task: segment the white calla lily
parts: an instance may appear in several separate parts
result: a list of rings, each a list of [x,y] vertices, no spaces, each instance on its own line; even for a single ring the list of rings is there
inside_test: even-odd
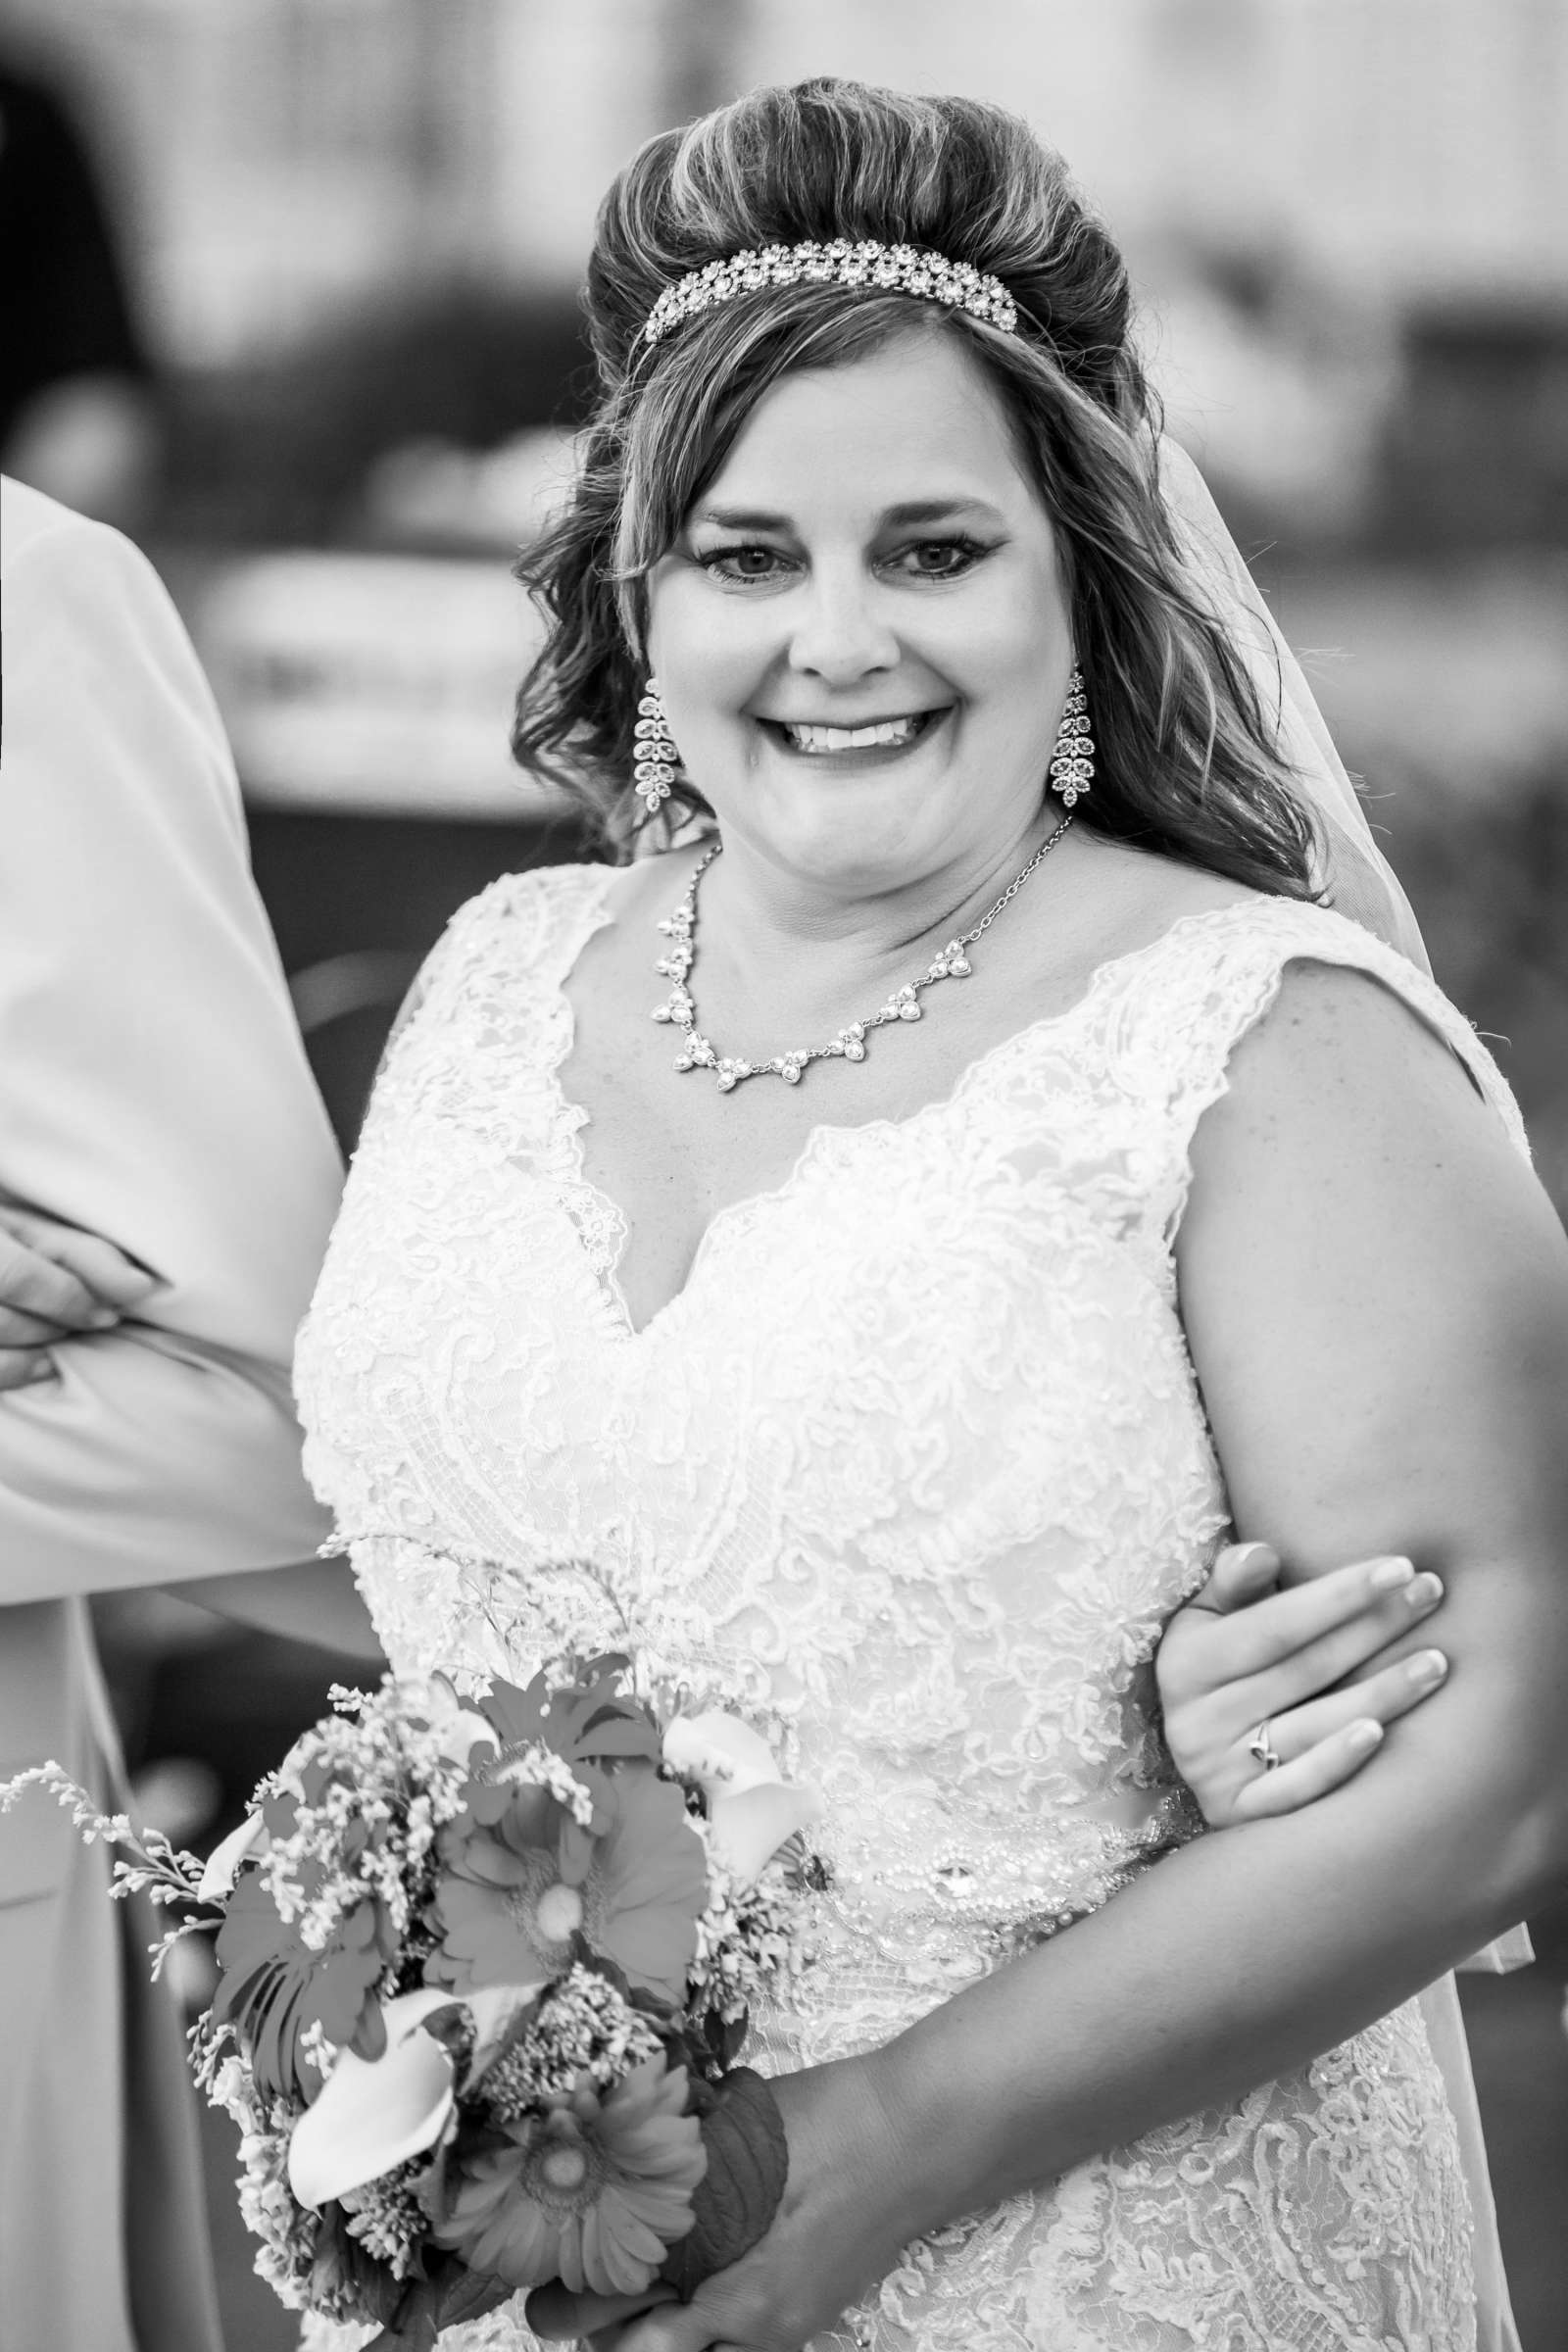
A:
[[[744,1883],[753,1883],[786,1840],[821,1816],[822,1804],[817,1792],[808,1787],[776,1782],[710,1800],[709,1816],[714,1852],[736,1878]]]
[[[207,1861],[197,1887],[198,1900],[217,1904],[232,1890],[240,1868],[246,1859],[262,1857],[271,1842],[261,1813],[251,1813],[216,1846]]]
[[[675,1716],[663,1734],[662,1750],[665,1763],[681,1777],[695,1782],[709,1799],[730,1794],[740,1794],[753,1788],[781,1782],[777,1761],[765,1739],[733,1714],[718,1709],[692,1716]]]
[[[720,1709],[674,1719],[663,1734],[662,1751],[665,1764],[681,1777],[696,1784],[704,1794],[714,1853],[739,1880],[752,1882],[785,1841],[821,1816],[822,1802],[814,1788],[785,1781],[766,1740],[739,1718]]]
[[[341,2051],[318,2099],[297,2122],[289,2142],[288,2177],[293,2193],[303,2205],[317,2209],[431,2147],[442,2133],[454,2104],[454,2067],[446,2048],[420,2027],[435,2010],[454,2006],[453,1995],[437,1988],[423,1988],[381,2004],[388,2039],[382,2057],[368,2062],[347,2049]]]

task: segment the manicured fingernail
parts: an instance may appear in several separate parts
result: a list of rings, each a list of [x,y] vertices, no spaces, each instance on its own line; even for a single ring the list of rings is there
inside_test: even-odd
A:
[[[1408,1604],[1412,1609],[1418,1609],[1435,1604],[1444,1595],[1444,1587],[1441,1579],[1428,1571],[1415,1579],[1406,1591],[1405,1597]]]
[[[58,1370],[52,1361],[45,1359],[29,1370],[23,1385],[33,1385],[58,1378]]]
[[[1406,1671],[1408,1680],[1419,1688],[1432,1688],[1444,1680],[1448,1670],[1448,1662],[1444,1652],[1435,1649],[1419,1652],[1407,1662]]]
[[[102,1306],[92,1311],[87,1320],[87,1327],[96,1330],[109,1329],[122,1320],[121,1310],[111,1306]]]
[[[1379,1562],[1372,1570],[1368,1580],[1371,1590],[1378,1592],[1390,1592],[1409,1584],[1414,1578],[1413,1564],[1406,1558],[1392,1557]]]
[[[1384,1727],[1374,1719],[1358,1719],[1349,1726],[1347,1735],[1347,1743],[1353,1754],[1368,1754],[1380,1744],[1384,1737]]]

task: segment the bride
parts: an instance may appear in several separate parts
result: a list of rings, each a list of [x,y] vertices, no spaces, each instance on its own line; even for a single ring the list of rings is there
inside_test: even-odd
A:
[[[682,2307],[535,2316],[629,2352],[816,2352],[1468,2350],[1508,2328],[1450,2011],[1417,1994],[1530,1908],[1568,1861],[1563,1551],[1568,1255],[1489,1054],[1421,970],[1414,927],[1202,488],[1152,422],[1119,257],[1054,159],[999,109],[824,81],[754,95],[644,149],[610,191],[589,271],[589,312],[604,388],[565,518],[533,566],[552,629],[518,710],[518,755],[594,796],[612,839],[663,853],[508,878],[463,909],[429,962],[388,1055],[298,1359],[313,1479],[335,1510],[393,1665],[475,1675],[612,1645],[766,1723],[827,1798],[823,1954],[799,2008],[757,2021],[792,2142],[789,2193],[765,2240]],[[1151,1659],[1226,1531],[1270,1537],[1297,1581],[1375,1552],[1412,1553],[1446,1582],[1446,1687],[1322,1802],[1197,1836],[1161,1734]],[[1256,1786],[1307,1737],[1266,1704],[1232,1748]],[[531,2344],[519,2302],[450,2336],[453,2348]]]

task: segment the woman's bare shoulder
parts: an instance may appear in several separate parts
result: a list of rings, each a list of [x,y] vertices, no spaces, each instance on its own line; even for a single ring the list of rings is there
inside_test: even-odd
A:
[[[1266,905],[1269,894],[1202,867],[1123,842],[1109,842],[1097,835],[1084,835],[1080,854],[1086,881],[1102,903],[1103,919],[1129,934],[1120,946],[1138,946],[1193,915],[1212,915],[1227,906]]]
[[[1094,933],[1097,958],[1114,957],[1149,947],[1183,920],[1239,906],[1271,903],[1267,893],[1171,858],[1085,832],[1076,846],[1074,889],[1081,893],[1086,918]]]

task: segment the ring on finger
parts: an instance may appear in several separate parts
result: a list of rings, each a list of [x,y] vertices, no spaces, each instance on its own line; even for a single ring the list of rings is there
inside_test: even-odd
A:
[[[1281,1767],[1283,1759],[1273,1745],[1269,1719],[1263,1719],[1254,1727],[1247,1741],[1248,1751],[1266,1773]]]

